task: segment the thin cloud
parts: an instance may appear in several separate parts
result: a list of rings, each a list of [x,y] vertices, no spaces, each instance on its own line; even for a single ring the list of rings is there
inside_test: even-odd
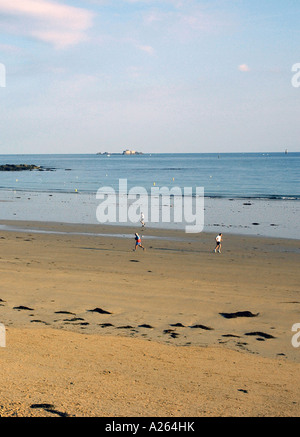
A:
[[[135,66],[131,66],[127,68],[127,74],[130,78],[135,79],[137,79],[141,77],[142,73],[142,71],[140,67]]]
[[[239,71],[244,72],[249,72],[250,70],[249,66],[246,64],[242,64],[238,66]]]
[[[150,55],[154,55],[155,51],[154,48],[148,45],[138,45],[137,48],[144,52],[148,53]]]
[[[135,4],[135,3],[148,4],[150,5],[155,4],[168,4],[178,8],[184,5],[184,3],[183,1],[173,0],[122,0],[126,3],[130,3]]]
[[[122,44],[127,44],[131,45],[137,49],[148,54],[149,55],[153,56],[155,54],[155,50],[152,46],[143,44],[136,40],[137,39],[127,37],[123,37],[121,38],[116,38],[115,41]]]
[[[13,54],[22,52],[20,51],[22,50],[18,47],[14,45],[6,44],[0,44],[0,52],[12,53]]]
[[[0,12],[4,15],[12,17],[10,20],[10,31],[14,33],[34,38],[51,44],[58,48],[64,48],[87,39],[86,32],[92,25],[93,15],[90,11],[84,9],[61,4],[50,0],[14,0],[10,2],[6,0],[0,0]],[[22,20],[20,27],[20,19]],[[1,29],[2,23],[0,24]]]

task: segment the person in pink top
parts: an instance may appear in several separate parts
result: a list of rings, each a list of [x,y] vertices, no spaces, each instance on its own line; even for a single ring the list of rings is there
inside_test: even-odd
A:
[[[135,249],[136,251],[138,246],[139,247],[143,248],[144,251],[146,249],[142,246],[141,239],[141,238],[137,232],[135,235]]]

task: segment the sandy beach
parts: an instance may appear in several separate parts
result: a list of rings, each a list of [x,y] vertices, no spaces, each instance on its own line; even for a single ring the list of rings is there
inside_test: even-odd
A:
[[[0,224],[18,226],[19,230],[0,230],[0,263],[1,275],[0,298],[0,322],[6,327],[6,348],[0,348],[0,416],[61,416],[142,417],[151,416],[180,417],[223,416],[300,416],[300,349],[292,346],[292,325],[300,323],[299,270],[299,240],[232,235],[224,234],[222,254],[213,253],[215,235],[207,233],[196,234],[147,228],[142,233],[145,250],[134,251],[133,229],[111,226],[21,222],[13,221]]]

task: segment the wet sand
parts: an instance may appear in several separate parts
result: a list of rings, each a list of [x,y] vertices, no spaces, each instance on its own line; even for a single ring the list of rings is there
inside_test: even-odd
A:
[[[224,234],[222,254],[213,253],[215,234],[186,234],[179,231],[143,230],[145,250],[134,251],[133,229],[88,225],[17,222],[13,226],[20,226],[24,232],[1,230],[0,239],[0,322],[6,326],[6,348],[0,348],[0,415],[41,416],[199,416],[299,416],[300,374],[300,349],[292,346],[292,325],[300,322],[299,241]],[[87,235],[116,233],[119,237]],[[54,233],[37,233],[37,229]]]

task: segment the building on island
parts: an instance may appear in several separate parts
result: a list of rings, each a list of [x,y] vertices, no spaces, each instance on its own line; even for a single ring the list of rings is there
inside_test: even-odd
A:
[[[103,152],[98,152],[97,155],[104,155],[108,156],[113,155],[141,155],[144,153],[133,150],[127,149],[120,153],[115,153]]]
[[[123,155],[131,155],[140,154],[134,150],[131,150],[127,149],[123,151]]]

